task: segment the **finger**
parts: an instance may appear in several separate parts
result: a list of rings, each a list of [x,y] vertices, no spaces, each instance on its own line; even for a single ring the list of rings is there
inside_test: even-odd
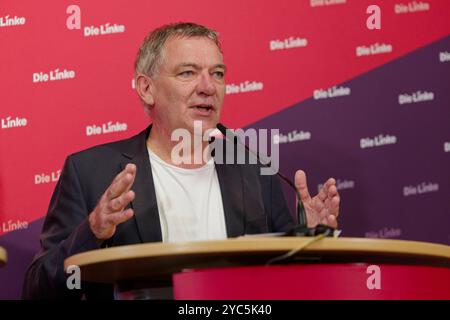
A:
[[[333,198],[334,196],[338,195],[338,191],[336,185],[330,185],[328,189],[328,193],[327,195],[329,199]]]
[[[134,174],[136,173],[136,169],[137,169],[135,164],[131,163],[129,163],[125,166],[124,171],[125,171],[129,173]]]
[[[127,171],[127,167],[129,166],[126,166],[126,168],[116,175],[106,191],[105,192],[106,199],[107,201],[114,198],[115,196],[113,193],[113,188],[112,186],[120,182],[125,176],[128,172]]]
[[[126,192],[131,189],[132,184],[134,183],[135,177],[135,173],[126,172],[125,175],[124,175],[110,185],[110,186],[107,190],[107,200],[111,200],[119,196],[123,193]]]
[[[118,174],[117,174],[111,183],[112,184],[116,182],[121,179],[124,175],[128,173],[133,174],[135,174],[136,170],[136,165],[131,163],[130,163],[125,166],[125,168]]]
[[[329,197],[330,189],[333,189],[335,186],[336,182],[334,178],[329,178],[319,191],[318,196],[321,201],[324,201]],[[336,191],[337,193],[337,188]]]
[[[295,174],[295,185],[302,201],[307,201],[311,199],[308,189],[307,184],[306,175],[304,171],[300,170],[298,170]]]
[[[123,193],[130,187],[133,180],[133,176],[131,174],[127,173],[124,175],[119,179],[110,185],[106,191],[106,196],[108,201],[109,201],[119,196]]]
[[[336,219],[339,215],[340,199],[339,195],[335,195],[330,201],[329,210],[330,214],[336,217]]]
[[[112,213],[123,210],[130,202],[134,200],[135,196],[135,192],[130,190],[111,200],[110,200],[108,205],[109,213]]]
[[[337,228],[338,226],[336,217],[333,215],[329,215],[326,220],[326,225],[327,225],[333,228]]]
[[[134,213],[133,209],[129,208],[129,209],[119,212],[113,213],[107,216],[107,222],[111,224],[116,226],[130,219],[134,214]]]
[[[330,188],[327,197],[323,203],[326,208],[331,208],[333,207],[332,200],[333,199],[337,197],[338,199],[339,197],[339,195],[336,188],[333,186],[331,187]]]
[[[124,170],[126,170],[126,172],[132,175],[132,180],[129,186],[126,190],[127,191],[129,191],[131,188],[135,180],[136,176],[136,171],[137,169],[135,164],[130,163],[128,164],[127,164]]]

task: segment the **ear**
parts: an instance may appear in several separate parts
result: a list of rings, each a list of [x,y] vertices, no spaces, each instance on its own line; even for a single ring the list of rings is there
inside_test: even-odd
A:
[[[153,83],[152,79],[148,76],[143,74],[138,74],[136,77],[136,90],[138,94],[141,99],[146,105],[153,106],[154,104],[153,87]]]

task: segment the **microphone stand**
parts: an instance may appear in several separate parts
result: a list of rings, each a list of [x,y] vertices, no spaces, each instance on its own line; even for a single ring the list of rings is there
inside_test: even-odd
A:
[[[293,182],[285,176],[279,172],[275,173],[294,190],[296,195],[297,204],[296,208],[296,212],[298,224],[285,233],[283,236],[311,237],[316,236],[320,234],[324,234],[326,236],[333,236],[335,229],[329,226],[323,224],[319,224],[312,228],[307,226],[307,219],[305,209],[299,193]],[[217,128],[226,138],[232,137],[234,144],[239,144],[243,146],[249,153],[253,154],[261,165],[265,167],[270,168],[270,163],[264,163],[260,158],[259,154],[249,149],[247,145],[241,142],[236,134],[222,124],[218,122]]]

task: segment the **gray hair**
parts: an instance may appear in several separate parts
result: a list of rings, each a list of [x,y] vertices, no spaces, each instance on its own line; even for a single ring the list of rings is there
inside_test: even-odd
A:
[[[146,36],[138,52],[135,62],[135,77],[139,74],[144,74],[152,77],[157,72],[161,60],[162,50],[167,40],[174,37],[183,37],[187,38],[194,37],[205,37],[213,40],[221,52],[221,48],[217,32],[207,27],[198,24],[186,22],[180,22],[165,25],[154,30]]]

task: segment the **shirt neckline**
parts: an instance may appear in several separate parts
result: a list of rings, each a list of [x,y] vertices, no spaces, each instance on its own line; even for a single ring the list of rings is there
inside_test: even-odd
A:
[[[154,160],[165,167],[174,170],[187,174],[192,174],[201,172],[209,170],[214,166],[214,160],[213,158],[209,159],[207,163],[203,166],[198,168],[186,169],[188,168],[182,168],[168,163],[162,159],[154,152],[147,146],[148,153],[151,160]]]

